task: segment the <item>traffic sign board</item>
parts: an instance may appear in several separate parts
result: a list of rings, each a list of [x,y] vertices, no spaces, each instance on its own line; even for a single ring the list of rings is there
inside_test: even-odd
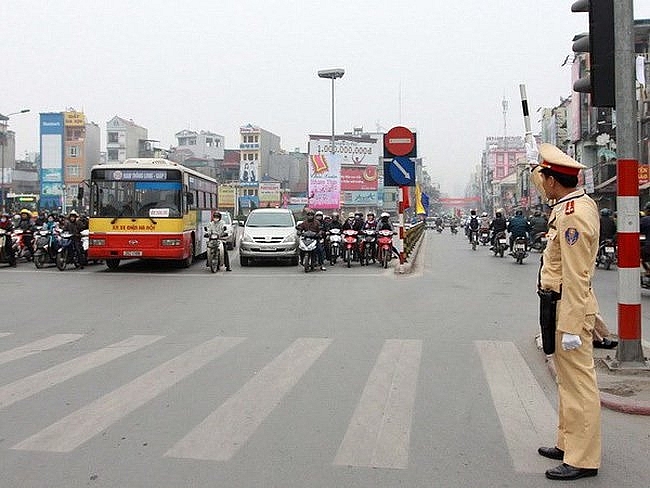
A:
[[[403,157],[397,157],[390,160],[386,160],[384,164],[384,186],[415,186],[415,162],[409,158]]]
[[[400,156],[413,157],[417,157],[416,139],[415,134],[407,128],[402,126],[396,126],[389,130],[384,136],[385,157]]]

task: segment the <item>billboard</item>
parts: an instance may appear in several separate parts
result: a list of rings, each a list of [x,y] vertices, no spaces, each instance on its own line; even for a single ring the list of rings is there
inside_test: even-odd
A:
[[[258,192],[259,200],[261,204],[268,203],[280,203],[281,198],[280,195],[280,182],[260,182]]]
[[[259,172],[259,160],[255,159],[256,160],[248,160],[240,162],[240,175],[239,180],[240,186],[257,186],[258,182]]]
[[[220,185],[218,189],[218,207],[223,209],[228,208],[235,208],[235,188],[231,186],[224,185]]]
[[[311,155],[309,158],[309,204],[315,209],[338,209],[340,205],[341,177],[341,163],[342,157],[338,154],[329,154]]]
[[[383,155],[383,138],[366,137],[362,138],[350,137],[343,139],[339,136],[335,141],[335,147],[336,155],[341,157],[341,165],[378,165]],[[310,136],[309,147],[309,155],[322,155],[326,156],[330,153],[331,143],[331,139],[324,136]]]
[[[40,206],[43,208],[56,208],[62,206],[63,186],[64,186],[63,173],[63,164],[64,146],[63,142],[64,132],[64,113],[40,113],[40,136],[41,170]]]
[[[375,192],[378,188],[378,166],[345,166],[341,168],[341,190],[346,191],[365,191],[370,190]]]
[[[85,114],[82,112],[70,111],[64,113],[64,125],[68,127],[85,127]]]

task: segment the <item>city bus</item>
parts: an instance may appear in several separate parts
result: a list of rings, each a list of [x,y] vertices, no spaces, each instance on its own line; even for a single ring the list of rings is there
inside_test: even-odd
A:
[[[8,193],[6,196],[6,203],[7,211],[14,214],[18,213],[23,209],[29,210],[32,214],[37,215],[39,210],[39,194],[26,194]]]
[[[205,252],[204,226],[208,225],[213,210],[217,208],[217,181],[185,166],[163,159],[149,158],[128,159],[123,163],[97,165],[91,169],[90,192],[89,246],[88,259],[105,261],[109,269],[116,269],[123,259],[152,259],[175,260],[188,268],[196,256]]]

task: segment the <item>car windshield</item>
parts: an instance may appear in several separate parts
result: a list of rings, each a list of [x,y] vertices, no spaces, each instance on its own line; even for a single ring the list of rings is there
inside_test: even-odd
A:
[[[227,225],[231,225],[232,223],[231,219],[230,214],[226,213],[222,213],[222,219],[223,223]]]
[[[246,226],[251,227],[294,227],[294,222],[290,213],[280,212],[252,212],[249,216],[246,222]]]

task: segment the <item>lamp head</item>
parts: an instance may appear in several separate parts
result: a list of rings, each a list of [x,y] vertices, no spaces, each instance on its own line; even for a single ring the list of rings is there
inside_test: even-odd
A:
[[[334,69],[319,70],[317,75],[321,78],[325,78],[332,79],[342,78],[345,72],[344,69],[340,68],[336,68]]]

